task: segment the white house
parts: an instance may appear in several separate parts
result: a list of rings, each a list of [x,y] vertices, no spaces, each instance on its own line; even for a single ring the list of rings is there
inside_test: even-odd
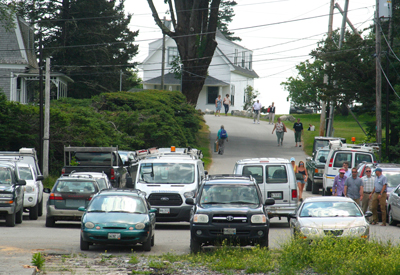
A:
[[[203,110],[208,109],[215,110],[215,100],[219,93],[223,99],[228,93],[232,102],[230,110],[243,110],[243,106],[245,101],[245,95],[244,90],[249,85],[254,87],[254,78],[258,78],[258,76],[252,67],[252,51],[241,46],[225,38],[223,34],[218,29],[216,39],[218,44],[208,70],[209,74],[206,79],[202,90],[199,96],[196,108]],[[162,46],[162,39],[159,39],[149,44],[149,54],[142,64],[143,74],[143,89],[161,89]],[[173,73],[170,72],[171,66],[171,62],[178,54],[176,43],[172,38],[166,36],[165,43],[165,61],[164,90],[180,90],[180,79],[176,79]]]

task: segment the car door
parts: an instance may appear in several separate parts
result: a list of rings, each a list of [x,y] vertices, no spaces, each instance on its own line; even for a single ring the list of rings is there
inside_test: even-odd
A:
[[[400,221],[400,184],[390,195],[390,206],[392,210],[392,214],[394,219]]]
[[[285,164],[269,164],[265,166],[264,174],[265,172],[265,183],[264,190],[265,198],[274,198],[276,203],[272,206],[275,207],[290,206],[292,200],[289,181],[288,172]]]
[[[256,164],[252,165],[245,165],[243,166],[242,175],[246,176],[250,176],[251,175],[256,181],[260,188],[261,192],[263,196],[263,200],[264,202],[267,197],[265,191],[265,183],[264,178],[263,165],[259,165]]]

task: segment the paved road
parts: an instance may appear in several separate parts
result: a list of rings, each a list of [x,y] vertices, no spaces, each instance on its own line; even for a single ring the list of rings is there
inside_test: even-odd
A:
[[[32,274],[32,271],[22,268],[23,264],[30,264],[32,253],[43,251],[49,253],[81,253],[79,246],[79,236],[80,232],[78,223],[57,223],[55,228],[46,228],[44,216],[35,221],[29,221],[25,214],[23,223],[13,228],[5,227],[4,221],[0,221],[0,274]],[[215,142],[216,134],[221,125],[225,126],[229,136],[224,155],[213,154],[213,163],[209,171],[210,174],[227,173],[232,173],[234,164],[238,159],[257,157],[281,157],[286,158],[295,157],[296,161],[305,160],[306,156],[301,148],[295,147],[293,132],[289,131],[285,136],[283,147],[277,147],[276,135],[271,134],[273,126],[263,121],[259,124],[253,124],[251,119],[209,115],[204,117],[211,130],[210,140]],[[155,245],[151,252],[145,254],[151,255],[170,252],[179,253],[189,253],[189,223],[157,223]],[[289,239],[289,229],[286,219],[272,218],[271,222],[270,237],[270,247],[275,248]],[[398,243],[399,239],[400,228],[391,226],[384,227],[372,226],[372,238]],[[107,251],[114,254],[123,253],[131,253],[131,247],[117,247],[95,246],[87,253],[93,255]],[[132,250],[142,253],[141,247],[137,246]],[[315,196],[309,192],[305,192],[303,197]],[[287,123],[288,129],[292,128],[292,123]]]

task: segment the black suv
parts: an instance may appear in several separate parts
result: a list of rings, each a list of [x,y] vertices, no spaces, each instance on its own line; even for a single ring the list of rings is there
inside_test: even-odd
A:
[[[215,175],[213,176],[208,176],[203,182],[195,199],[191,198],[186,199],[187,204],[194,205],[191,211],[190,224],[191,237],[190,244],[191,252],[195,253],[200,251],[202,246],[221,244],[225,239],[231,244],[240,244],[241,246],[258,244],[262,247],[268,247],[269,221],[265,206],[275,204],[274,199],[269,198],[263,203],[261,192],[255,180],[250,176],[226,175]]]
[[[27,185],[25,180],[18,179],[13,165],[4,164],[0,164],[0,216],[4,216],[6,221],[6,226],[14,227],[16,223],[22,223],[23,208],[24,194],[24,189],[22,186]]]

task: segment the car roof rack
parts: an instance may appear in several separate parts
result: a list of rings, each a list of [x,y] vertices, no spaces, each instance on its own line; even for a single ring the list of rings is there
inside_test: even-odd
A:
[[[340,140],[331,140],[333,141],[329,141],[329,149],[333,150],[348,149],[355,149],[364,151],[371,152],[379,151],[379,146],[377,146],[377,144],[352,144],[344,143]]]
[[[149,159],[154,158],[182,156],[188,156],[194,159],[199,159],[203,158],[203,154],[201,150],[194,148],[189,147],[185,148],[177,148],[174,146],[169,147],[171,148],[156,148],[156,147],[145,149],[136,150],[136,155],[137,159]]]
[[[206,176],[206,180],[210,180],[227,179],[242,179],[249,180],[253,181],[254,177],[253,179],[252,175],[248,175],[230,174],[216,174],[212,175],[208,175]]]

